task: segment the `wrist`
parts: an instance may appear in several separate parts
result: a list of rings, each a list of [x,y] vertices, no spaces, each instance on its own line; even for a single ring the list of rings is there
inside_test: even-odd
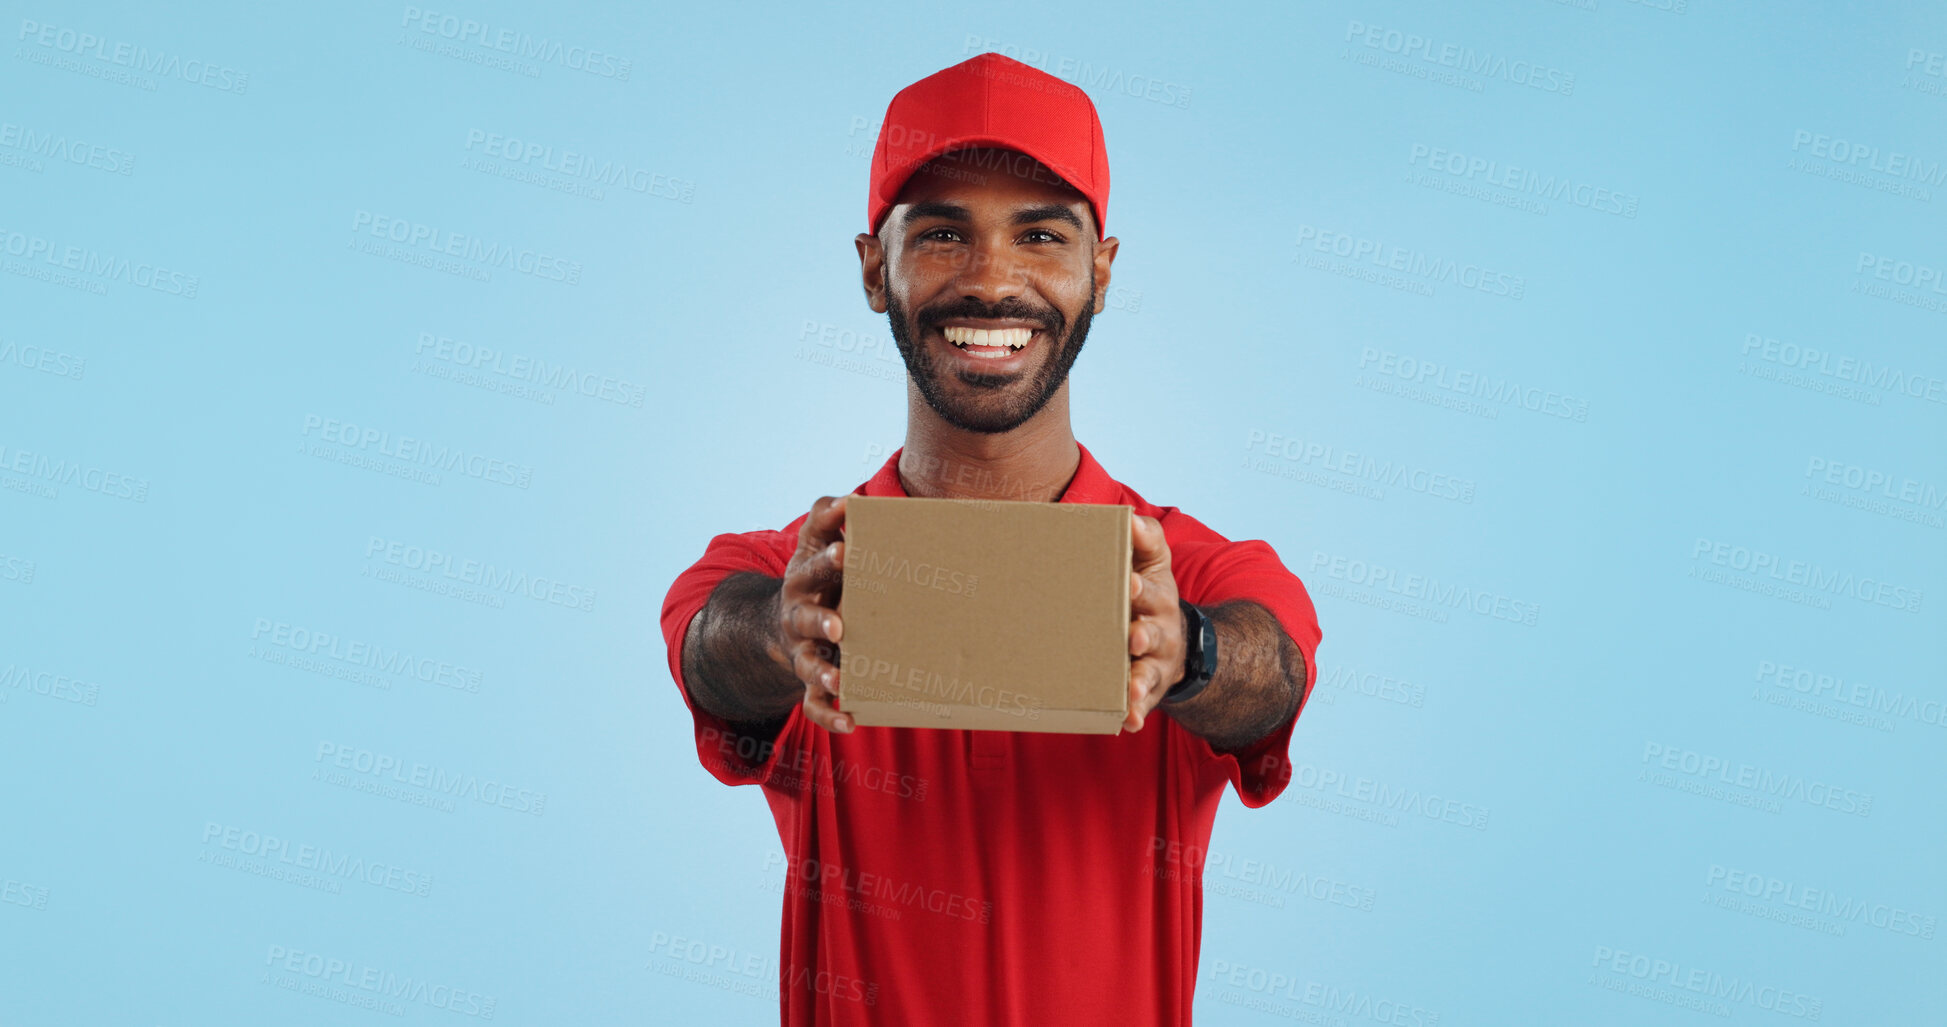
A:
[[[766,650],[781,676],[781,680],[787,680],[801,688],[801,683],[797,683],[793,652],[793,639],[783,618],[782,579],[777,579],[775,587],[770,590],[763,607],[764,622],[770,629]]]
[[[1185,652],[1182,671],[1178,681],[1172,685],[1161,701],[1163,705],[1179,704],[1192,700],[1206,689],[1214,678],[1217,659],[1215,625],[1207,613],[1197,606],[1179,598],[1179,606],[1184,622]]]
[[[1179,634],[1184,640],[1182,654],[1176,664],[1174,676],[1168,683],[1171,691],[1184,680],[1190,670],[1191,648],[1191,632],[1195,627],[1186,608],[1187,604],[1178,599]]]

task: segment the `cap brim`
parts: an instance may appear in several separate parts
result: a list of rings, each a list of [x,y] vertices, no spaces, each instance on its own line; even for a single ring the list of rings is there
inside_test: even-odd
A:
[[[875,234],[893,207],[897,205],[897,195],[919,169],[939,156],[959,150],[978,148],[1002,149],[1024,154],[1050,170],[1070,189],[1083,196],[1097,225],[1099,241],[1106,239],[1104,222],[1095,201],[1073,184],[1075,176],[1031,150],[1025,149],[1015,142],[988,136],[974,136],[946,141],[926,150],[895,170],[884,182],[892,195],[880,195],[878,199],[882,207],[869,229]]]

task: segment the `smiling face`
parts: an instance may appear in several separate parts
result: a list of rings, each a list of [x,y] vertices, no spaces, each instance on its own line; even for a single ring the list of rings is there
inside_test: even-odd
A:
[[[876,235],[857,236],[867,295],[873,309],[885,313],[913,383],[929,408],[954,429],[985,434],[1010,432],[1033,418],[1063,386],[1085,340],[1092,315],[1101,309],[1118,240],[1097,241],[1092,210],[1085,198],[1047,168],[1012,150],[968,149],[939,157],[909,178]]]

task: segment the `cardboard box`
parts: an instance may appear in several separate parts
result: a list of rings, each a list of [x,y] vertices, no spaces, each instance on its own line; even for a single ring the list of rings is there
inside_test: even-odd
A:
[[[1126,715],[1131,554],[1130,506],[853,496],[848,499],[841,611],[839,707],[860,725],[1114,734]]]

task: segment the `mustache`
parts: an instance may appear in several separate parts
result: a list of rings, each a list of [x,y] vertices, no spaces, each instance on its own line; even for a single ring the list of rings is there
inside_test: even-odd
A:
[[[1017,299],[1010,298],[993,305],[984,304],[970,296],[923,309],[914,316],[915,323],[922,330],[937,327],[946,320],[958,318],[987,319],[1015,319],[1036,322],[1052,335],[1058,335],[1066,321],[1060,312],[1052,308],[1037,308]]]

